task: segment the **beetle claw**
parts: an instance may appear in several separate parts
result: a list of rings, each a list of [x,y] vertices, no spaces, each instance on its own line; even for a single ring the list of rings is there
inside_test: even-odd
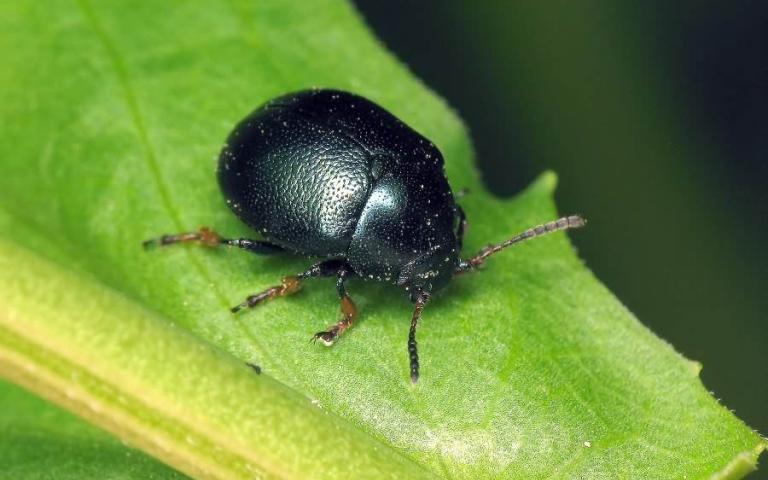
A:
[[[319,339],[324,345],[329,347],[333,345],[337,337],[337,332],[332,330],[328,331],[322,331],[315,334],[311,340],[314,344]]]

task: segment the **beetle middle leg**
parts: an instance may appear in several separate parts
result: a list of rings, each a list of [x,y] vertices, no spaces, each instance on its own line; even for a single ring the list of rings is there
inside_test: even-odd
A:
[[[252,308],[266,301],[276,297],[286,296],[295,293],[300,289],[302,281],[308,278],[326,277],[336,275],[345,264],[342,260],[326,260],[315,264],[305,271],[295,275],[286,276],[281,279],[281,284],[270,287],[263,291],[249,296],[241,303],[230,310],[233,314],[245,308]]]
[[[348,295],[346,291],[345,284],[346,280],[352,275],[352,271],[348,266],[344,265],[337,271],[337,292],[340,300],[342,317],[336,324],[328,328],[328,330],[316,333],[311,339],[313,342],[319,339],[327,346],[331,346],[342,333],[353,325],[357,315],[357,309],[353,301]]]
[[[202,227],[196,231],[186,232],[178,234],[164,235],[144,241],[142,245],[146,248],[150,248],[156,246],[166,246],[178,243],[189,243],[196,242],[208,247],[232,246],[246,250],[254,253],[266,255],[283,252],[283,248],[270,242],[261,240],[255,240],[244,238],[225,238],[215,231],[207,227]]]

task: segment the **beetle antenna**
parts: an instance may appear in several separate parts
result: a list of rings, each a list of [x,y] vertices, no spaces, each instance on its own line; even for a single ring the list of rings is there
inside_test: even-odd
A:
[[[485,247],[476,255],[466,260],[462,260],[456,270],[457,274],[464,273],[475,269],[482,265],[488,257],[508,247],[539,236],[563,230],[580,228],[586,225],[587,220],[578,215],[571,215],[530,228],[523,232],[503,242]]]
[[[415,339],[417,325],[422,313],[423,309],[430,297],[430,293],[426,291],[422,291],[417,297],[409,331],[408,344],[408,349],[410,364],[411,380],[413,384],[417,383],[419,376],[419,364],[416,337]]]

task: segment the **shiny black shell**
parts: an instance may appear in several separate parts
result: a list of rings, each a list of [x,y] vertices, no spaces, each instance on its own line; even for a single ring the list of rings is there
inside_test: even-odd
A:
[[[362,277],[432,291],[448,282],[458,263],[457,210],[450,187],[445,177],[443,157],[432,143],[375,103],[353,94],[334,90],[308,90],[285,95],[263,105],[243,119],[230,134],[220,155],[218,179],[227,203],[242,221],[259,232],[266,240],[301,255],[343,259]]]

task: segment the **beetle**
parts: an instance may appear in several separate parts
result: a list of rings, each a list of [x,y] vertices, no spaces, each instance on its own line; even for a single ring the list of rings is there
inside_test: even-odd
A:
[[[456,276],[479,268],[487,258],[516,243],[555,231],[582,227],[587,222],[575,214],[534,227],[500,243],[488,246],[469,259],[459,258],[467,220],[445,176],[443,156],[434,144],[380,106],[360,96],[339,90],[313,89],[286,94],[262,105],[239,122],[229,135],[219,157],[217,173],[219,186],[230,209],[247,225],[259,233],[261,239],[225,238],[209,228],[147,240],[145,246],[197,242],[208,247],[233,246],[261,255],[285,252],[321,259],[304,272],[283,277],[280,284],[250,296],[232,309],[234,313],[298,291],[304,279],[335,276],[342,316],[337,323],[311,337],[330,346],[355,322],[357,310],[345,287],[350,277],[389,283],[405,289],[414,305],[407,344],[412,382],[416,384],[420,372],[415,329],[432,294],[445,286]]]

